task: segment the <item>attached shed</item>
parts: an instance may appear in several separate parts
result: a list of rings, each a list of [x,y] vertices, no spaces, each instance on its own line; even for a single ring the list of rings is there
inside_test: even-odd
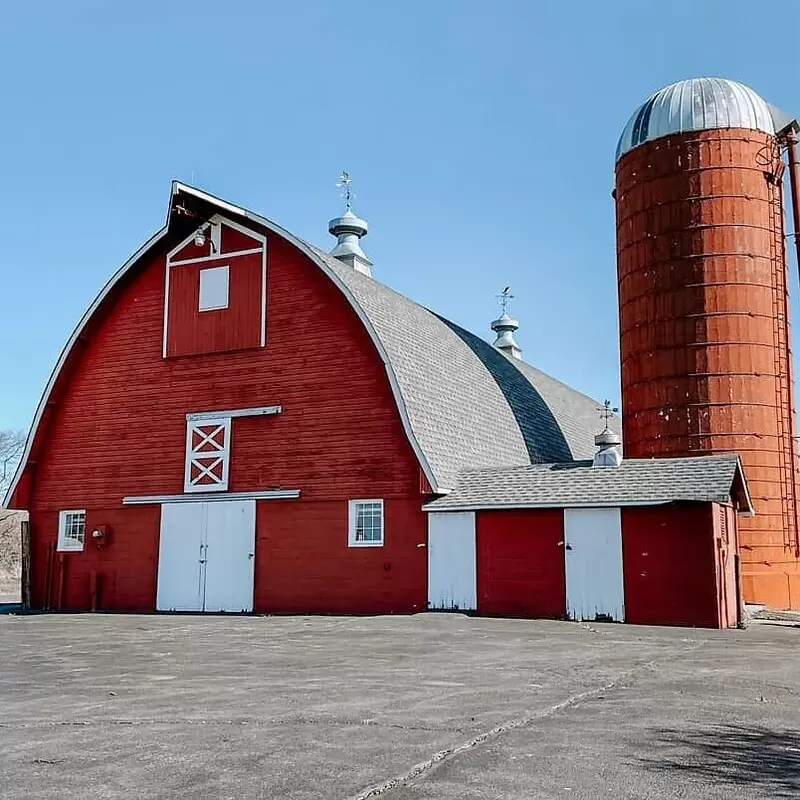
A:
[[[737,515],[752,512],[752,505],[739,459],[736,454],[676,459],[629,459],[614,467],[598,467],[587,461],[464,471],[454,491],[425,505],[429,518],[429,608],[471,610],[484,615],[623,621],[642,624],[733,627],[739,622],[740,594],[737,572]]]

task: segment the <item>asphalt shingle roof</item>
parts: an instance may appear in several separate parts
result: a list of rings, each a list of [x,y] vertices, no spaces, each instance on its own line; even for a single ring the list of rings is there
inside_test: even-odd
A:
[[[425,505],[427,511],[475,510],[483,508],[612,506],[625,505],[653,505],[679,501],[727,502],[734,490],[743,506],[750,507],[738,455],[711,455],[693,458],[637,459],[624,460],[619,467],[593,467],[591,461],[531,465],[504,469],[500,468],[464,470],[454,491]]]
[[[602,428],[597,402],[516,359],[510,358],[478,337],[315,248],[311,248],[347,288],[368,319],[385,350],[405,404],[411,428],[436,477],[440,491],[455,488],[460,471],[470,468],[520,465],[569,460],[594,454],[593,436]],[[614,417],[610,426],[619,432],[619,419]]]

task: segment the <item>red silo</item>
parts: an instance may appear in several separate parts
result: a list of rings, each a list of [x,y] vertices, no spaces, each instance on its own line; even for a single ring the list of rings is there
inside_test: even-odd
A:
[[[728,452],[740,454],[757,514],[740,522],[739,544],[744,600],[782,609],[800,607],[800,546],[796,504],[798,480],[784,226],[781,152],[770,107],[749,88],[729,80],[703,78],[680,82],[655,93],[632,117],[623,133],[617,153],[616,200],[624,448],[627,457],[671,457]]]

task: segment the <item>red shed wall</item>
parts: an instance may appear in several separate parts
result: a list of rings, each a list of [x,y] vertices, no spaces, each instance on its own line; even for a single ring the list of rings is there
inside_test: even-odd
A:
[[[713,504],[683,504],[671,506],[633,507],[621,509],[626,622],[638,624],[719,627],[719,609],[714,516],[717,510]]]
[[[29,501],[33,546],[33,602],[43,604],[47,545],[57,540],[57,511],[63,509],[87,508],[87,532],[100,523],[110,526],[110,544],[99,551],[88,539],[85,552],[64,554],[66,580],[62,608],[89,608],[88,582],[93,571],[100,575],[103,609],[154,609],[160,509],[156,506],[122,507],[123,496],[183,494],[186,413],[280,404],[285,411],[278,416],[233,419],[229,491],[242,492],[277,486],[302,490],[301,500],[271,506],[258,502],[257,609],[364,610],[374,602],[382,610],[408,610],[426,606],[425,550],[415,545],[426,540],[418,464],[405,435],[385,370],[365,329],[341,293],[317,267],[283,239],[268,236],[267,347],[229,353],[162,359],[165,260],[163,253],[138,271],[122,294],[97,313],[104,316],[70,367],[65,392],[38,432],[31,459],[37,463]],[[347,547],[347,499],[385,498],[387,547],[368,551]]]
[[[563,618],[566,614],[566,600],[563,511],[559,509],[524,509],[526,510],[482,511],[476,515],[478,610],[480,614],[541,618]]]

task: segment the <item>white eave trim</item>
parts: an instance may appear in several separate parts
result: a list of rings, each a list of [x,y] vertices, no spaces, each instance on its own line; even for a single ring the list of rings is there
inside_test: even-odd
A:
[[[140,258],[168,233],[168,225],[165,225],[128,259],[106,283],[76,326],[61,353],[51,374],[41,399],[37,407],[21,459],[3,501],[3,507],[6,507],[14,493],[30,456],[30,451],[39,425],[58,377],[72,349],[88,322],[116,284]]]
[[[123,497],[122,505],[144,505],[168,503],[195,502],[201,501],[206,502],[221,502],[229,500],[275,500],[298,499],[302,490],[267,490],[263,491],[226,493],[199,493],[172,495],[150,496],[135,496]]]
[[[195,422],[207,420],[274,415],[282,413],[283,409],[281,405],[259,407],[228,410],[188,413],[186,415],[186,420]]]
[[[514,502],[510,503],[496,503],[472,504],[468,503],[438,507],[433,502],[422,506],[423,510],[430,513],[434,512],[443,513],[469,511],[487,511],[513,509],[541,509],[598,508],[636,507],[666,505],[675,502],[720,502],[711,500],[701,500],[653,499],[655,500],[637,501],[566,503],[560,503],[552,501],[533,503]]]
[[[434,494],[444,494],[447,490],[439,486],[433,470],[414,433],[406,405],[395,373],[383,344],[367,316],[349,289],[312,248],[273,222],[207,193],[177,181],[172,181],[171,198],[182,192],[193,195],[231,214],[237,215],[267,229],[292,244],[318,266],[343,294],[365,327],[383,363],[406,435]],[[165,226],[146,242],[108,281],[81,319],[64,348],[52,373],[36,411],[21,460],[3,502],[4,508],[13,495],[26,466],[37,430],[54,386],[66,359],[85,326],[114,286],[143,255],[168,233],[172,204],[171,199],[167,211]],[[262,295],[267,290],[262,280]],[[262,347],[264,344],[264,329],[262,325]]]

